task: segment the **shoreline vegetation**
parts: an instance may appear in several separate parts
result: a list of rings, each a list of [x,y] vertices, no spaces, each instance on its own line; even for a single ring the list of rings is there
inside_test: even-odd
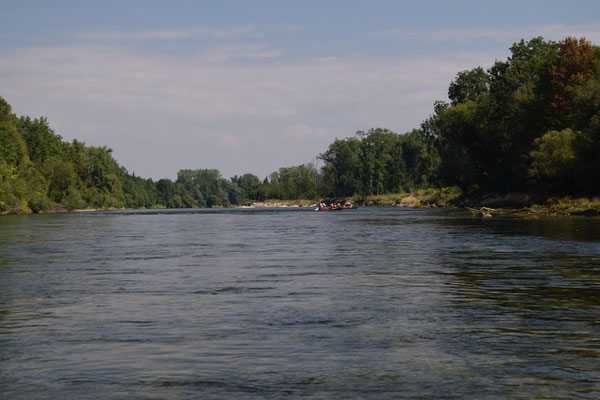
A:
[[[526,194],[490,195],[484,198],[467,201],[458,188],[447,188],[442,190],[434,189],[421,190],[409,193],[400,193],[372,196],[366,198],[352,197],[345,200],[362,207],[374,206],[425,209],[445,208],[455,215],[471,216],[487,218],[491,217],[520,218],[548,218],[581,216],[590,217],[600,217],[600,198],[572,198],[568,197],[547,199],[542,203],[527,203],[531,200]],[[274,208],[305,207],[316,208],[319,204],[312,200],[298,199],[300,200],[271,200],[238,206],[242,208]]]
[[[455,215],[472,216],[476,217],[537,218],[573,217],[577,216],[596,217],[600,216],[600,198],[577,198],[573,199],[569,197],[548,199],[542,203],[524,203],[529,201],[529,197],[523,194],[499,195],[487,196],[486,198],[467,201],[462,196],[458,188],[448,188],[440,190],[436,189],[421,190],[409,193],[401,193],[372,196],[365,198],[352,197],[347,200],[353,204],[363,207],[375,206],[426,209],[445,208]],[[317,203],[306,200],[294,200],[281,201],[273,200],[242,206],[240,207],[251,208],[278,207],[317,207]]]
[[[335,139],[317,158],[320,162],[280,168],[263,179],[250,173],[226,179],[215,169],[178,170],[177,179],[146,179],[129,172],[115,160],[108,146],[89,146],[77,140],[67,142],[51,128],[45,117],[33,118],[13,114],[11,106],[0,96],[0,214],[43,213],[91,210],[315,206],[321,201],[346,201],[361,206],[388,206],[426,208],[450,208],[453,212],[482,217],[527,217],[600,216],[600,48],[581,38],[568,37],[557,43],[539,37],[513,44],[506,61],[497,61],[485,71],[481,66],[458,73],[448,89],[448,101],[435,101],[432,114],[411,132],[399,133],[383,128],[372,128],[343,139]]]
[[[448,210],[452,215],[491,218],[528,218],[526,219],[573,217],[600,217],[600,198],[572,198],[568,197],[547,199],[542,203],[530,203],[530,199],[526,194],[494,195],[489,195],[479,199],[466,200],[459,188],[446,188],[444,189],[426,189],[408,193],[399,193],[369,196],[365,198],[352,197],[345,200],[362,207],[395,207],[421,209],[434,209],[443,208]],[[227,208],[261,209],[266,208],[318,208],[318,201],[307,199],[286,200],[270,199],[271,200],[249,202]],[[40,214],[64,213],[71,212],[75,213],[101,211],[132,210],[134,208],[118,208],[112,207],[69,210],[63,207],[56,207],[52,209],[41,211]],[[152,209],[167,209],[159,206]]]

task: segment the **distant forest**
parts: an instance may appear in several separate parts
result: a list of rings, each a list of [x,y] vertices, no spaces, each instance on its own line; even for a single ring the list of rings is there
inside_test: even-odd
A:
[[[505,61],[498,61],[486,70],[480,67],[458,73],[448,90],[449,102],[436,101],[431,115],[417,129],[401,134],[380,128],[357,132],[352,138],[336,139],[319,157],[323,167],[310,164],[281,168],[262,180],[250,173],[226,179],[215,169],[180,170],[175,181],[146,179],[131,174],[112,157],[110,148],[89,146],[79,141],[66,142],[52,130],[46,118],[16,117],[7,101],[0,97],[0,213],[13,213],[94,208],[153,208],[225,207],[269,199],[317,199],[405,192],[421,188],[456,186],[471,196],[494,192],[502,193],[521,192],[544,196],[587,196],[600,194],[600,48],[585,40],[569,37],[559,42],[545,41],[541,37],[513,44],[510,55]]]

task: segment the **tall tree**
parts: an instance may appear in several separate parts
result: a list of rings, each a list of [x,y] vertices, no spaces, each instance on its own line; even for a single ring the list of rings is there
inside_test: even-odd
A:
[[[578,39],[569,37],[558,43],[558,54],[550,60],[549,67],[544,76],[545,80],[545,93],[548,113],[552,118],[551,123],[554,128],[562,129],[569,126],[572,122],[573,110],[573,100],[578,89],[593,77],[598,64],[594,62],[595,52],[591,43],[583,38]]]
[[[488,77],[482,67],[477,67],[471,70],[466,70],[458,73],[456,79],[450,85],[448,91],[448,95],[452,105],[466,102],[470,100],[475,101],[481,96],[488,94]]]
[[[360,166],[359,153],[360,141],[356,138],[349,138],[345,139],[337,139],[329,145],[327,150],[318,157],[324,162],[323,171],[325,181],[329,183],[329,190],[326,190],[328,196],[339,197],[350,196],[357,193],[360,187],[359,174]]]

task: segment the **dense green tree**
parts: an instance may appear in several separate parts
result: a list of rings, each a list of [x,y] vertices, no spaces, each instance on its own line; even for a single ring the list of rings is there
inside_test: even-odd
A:
[[[63,203],[63,199],[69,188],[75,188],[81,191],[82,187],[81,181],[75,172],[73,166],[69,161],[55,156],[47,158],[40,164],[41,170],[48,184],[48,195],[54,202]]]
[[[27,152],[27,146],[19,132],[19,120],[12,112],[10,105],[0,96],[0,212],[20,212],[37,211],[52,206],[46,195],[46,183],[29,159]]]
[[[429,185],[435,179],[439,162],[439,156],[435,144],[437,133],[424,134],[420,129],[401,135],[386,129],[377,128],[358,132],[354,138],[334,141],[320,157],[325,163],[322,169],[323,173],[323,179],[326,184],[324,192],[327,196],[342,197],[357,194],[368,195],[395,192]],[[433,130],[437,123],[430,118],[427,128]],[[440,107],[439,112],[443,111],[446,107]]]
[[[477,114],[477,104],[471,100],[447,109],[440,113],[439,124],[442,134],[437,144],[441,156],[440,175],[441,180],[447,185],[458,185],[466,189],[476,183],[477,171],[480,171],[481,165],[476,165],[475,160],[479,158],[476,152],[477,145],[482,142],[479,137]]]
[[[337,139],[331,144],[325,152],[318,156],[325,164],[323,168],[322,167],[326,189],[324,194],[327,196],[339,197],[350,196],[359,192],[360,186],[360,176],[359,178],[360,164],[359,154],[360,142],[358,138],[348,138],[343,140]]]
[[[176,208],[174,197],[177,193],[177,189],[175,183],[168,179],[159,179],[156,184],[157,195],[159,204],[161,204],[169,208]]]
[[[531,178],[535,176],[538,183],[542,181],[540,169],[529,166],[533,159],[540,162],[540,146],[551,138],[547,135],[543,141],[537,140],[549,132],[564,132],[566,128],[577,129],[575,121],[589,121],[591,117],[583,116],[573,106],[576,100],[583,104],[583,89],[594,76],[599,59],[598,50],[583,39],[568,38],[560,42],[546,42],[541,38],[535,38],[527,42],[522,40],[511,47],[511,56],[505,61],[497,61],[487,72],[487,88],[470,97],[458,89],[474,87],[464,83],[475,75],[483,82],[482,71],[476,68],[477,74],[459,74],[457,80],[450,85],[449,94],[453,104],[422,125],[423,132],[433,132],[441,160],[439,174],[442,184],[459,184],[464,188],[477,187],[486,191],[497,191],[530,190]],[[539,171],[528,175],[523,171]],[[590,85],[587,91],[588,95],[593,92]],[[581,159],[580,152],[575,155],[575,159]],[[582,129],[587,122],[579,123]]]
[[[431,186],[435,183],[439,166],[439,154],[432,141],[428,140],[425,134],[420,130],[415,129],[402,136],[402,156],[405,170],[407,175],[403,182],[402,189],[407,190],[414,188],[421,188]]]
[[[232,183],[236,184],[240,189],[242,194],[242,198],[239,203],[241,203],[249,199],[252,200],[258,200],[258,193],[261,182],[259,178],[255,174],[247,173],[241,176],[235,176],[231,178]]]
[[[12,113],[11,107],[4,99],[0,97],[0,161],[11,166],[18,166],[28,161],[27,150],[26,145],[18,131],[18,119]]]
[[[317,172],[312,164],[302,164],[302,165],[280,169],[270,174],[268,178],[268,186],[266,187],[267,197],[277,199],[317,199],[317,186],[316,188],[314,177]]]
[[[359,153],[359,158],[361,165],[359,174],[361,183],[361,194],[366,195],[385,193],[385,182],[386,166],[390,161],[392,156],[390,151],[395,147],[396,143],[397,134],[386,129],[376,128],[366,132],[360,131],[356,133],[360,140]]]
[[[488,90],[488,77],[482,67],[477,67],[469,71],[463,71],[458,73],[455,81],[450,84],[448,92],[448,96],[452,105],[466,102],[471,100],[476,101],[480,97],[487,94]]]
[[[543,107],[542,98],[543,89],[541,76],[548,67],[549,62],[557,53],[557,43],[544,41],[540,36],[526,42],[522,40],[510,47],[511,55],[504,63],[499,61],[488,70],[489,80],[489,95],[477,102],[478,106],[479,136],[476,140],[480,143],[488,145],[484,156],[489,162],[477,166],[477,173],[487,178],[477,183],[487,190],[503,191],[520,190],[525,189],[527,182],[527,174],[522,173],[527,169],[528,156],[534,139],[550,129],[543,122],[546,112]],[[471,149],[466,150],[472,155],[481,153],[476,147]]]
[[[156,188],[156,184],[150,179],[145,179],[135,176],[135,174],[129,175],[126,170],[123,169],[122,173],[123,187],[123,193],[125,197],[125,202],[128,207],[137,208],[150,208],[159,204],[158,195]]]
[[[191,206],[212,207],[231,206],[230,193],[237,200],[236,195],[231,193],[233,189],[230,182],[222,177],[219,171],[215,169],[203,169],[193,170],[185,169],[178,172],[177,183],[183,186],[183,191],[191,193]],[[190,201],[186,201],[182,196],[183,205],[187,207]],[[179,192],[181,197],[184,192]]]
[[[46,118],[42,117],[38,119],[32,119],[29,117],[20,117],[20,132],[27,145],[27,149],[30,160],[36,164],[40,165],[50,157],[64,158],[68,145],[62,140],[61,136],[56,135],[48,123]]]
[[[529,175],[539,187],[543,191],[548,191],[552,193],[568,193],[569,186],[573,181],[573,176],[575,172],[575,165],[576,157],[574,146],[576,135],[571,129],[566,129],[562,131],[551,131],[534,140],[534,149],[530,152],[531,162],[529,170]]]
[[[577,185],[577,190],[581,193],[589,195],[597,195],[600,187],[600,156],[600,73],[596,72],[595,76],[579,88],[574,97],[574,126],[577,131],[582,133],[577,138],[575,144],[577,156],[577,173],[575,178]],[[595,59],[600,61],[600,55]]]

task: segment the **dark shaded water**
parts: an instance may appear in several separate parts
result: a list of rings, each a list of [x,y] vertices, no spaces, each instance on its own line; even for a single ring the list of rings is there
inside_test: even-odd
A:
[[[118,398],[404,398],[600,398],[600,223],[599,219],[503,220],[456,217],[439,212],[385,208],[367,208],[318,214],[308,209],[152,211],[50,215],[4,216],[0,218],[0,398],[50,398],[73,399]]]

